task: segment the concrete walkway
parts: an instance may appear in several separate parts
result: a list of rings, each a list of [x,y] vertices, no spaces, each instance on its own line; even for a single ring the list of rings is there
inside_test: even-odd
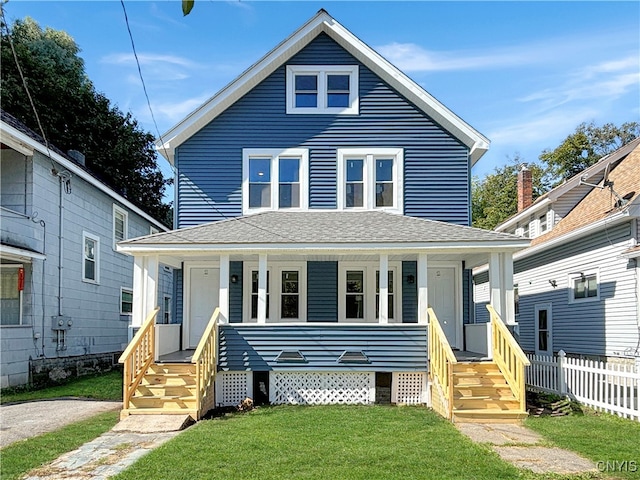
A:
[[[543,440],[540,435],[520,425],[498,424],[456,424],[457,428],[476,443],[489,443],[502,459],[511,463],[517,467],[530,470],[535,473],[576,474],[588,472],[597,472],[596,465],[591,461],[584,458],[573,452],[554,447],[548,447],[541,445]]]
[[[190,423],[184,416],[176,415],[139,415],[125,418],[110,431],[72,451],[63,455],[49,464],[31,471],[24,480],[104,480],[122,471],[153,449],[156,448],[175,436]]]

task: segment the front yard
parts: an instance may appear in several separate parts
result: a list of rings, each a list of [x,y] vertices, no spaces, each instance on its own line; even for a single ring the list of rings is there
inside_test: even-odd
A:
[[[443,479],[511,479],[522,478],[519,470],[501,460],[487,447],[475,444],[462,435],[449,423],[430,410],[416,407],[350,406],[332,406],[310,407],[282,406],[261,408],[245,414],[233,415],[201,422],[143,458],[115,479],[120,480],[144,479],[191,480],[196,478],[219,479],[262,479],[404,479],[432,478]]]

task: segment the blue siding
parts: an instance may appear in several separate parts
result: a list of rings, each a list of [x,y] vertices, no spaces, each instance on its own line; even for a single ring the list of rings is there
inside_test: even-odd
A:
[[[338,310],[337,301],[338,293],[337,289],[338,279],[338,263],[334,261],[330,262],[322,262],[311,261],[307,263],[307,320],[310,322],[338,322]]]
[[[238,323],[242,322],[243,308],[243,262],[237,261],[232,261],[230,264],[230,276],[238,275],[238,283],[230,283],[229,300],[229,323]]]
[[[242,148],[283,148],[304,147],[310,150],[310,182],[309,195],[311,208],[336,208],[336,148],[363,146],[382,147],[403,147],[405,154],[405,214],[466,225],[469,221],[469,168],[468,149],[369,70],[362,65],[325,34],[321,34],[287,63],[292,64],[358,64],[360,68],[360,116],[317,115],[285,115],[285,65],[281,67],[212,122],[176,149],[176,165],[179,170],[177,215],[179,228],[241,215]]]
[[[471,282],[472,280],[472,271],[468,269],[464,269],[463,272],[462,284],[463,306],[463,324],[473,323],[473,312],[471,307],[473,303]]]
[[[418,319],[417,304],[417,262],[413,261],[402,261],[402,312],[403,316],[402,321],[404,323],[417,323]],[[414,283],[408,283],[407,279],[409,275],[413,275],[414,279]]]
[[[174,323],[183,323],[183,302],[184,288],[183,275],[184,269],[174,270],[175,300],[175,316]]]
[[[373,371],[427,371],[427,350],[426,325],[392,325],[388,326],[370,325],[306,325],[297,327],[270,325],[266,326],[244,325],[224,325],[220,327],[219,369],[225,371],[252,370],[256,371],[275,370]],[[369,359],[371,363],[353,364],[338,363],[338,359],[346,350],[362,350]],[[284,350],[299,350],[307,360],[303,363],[299,362],[280,363],[274,360]]]

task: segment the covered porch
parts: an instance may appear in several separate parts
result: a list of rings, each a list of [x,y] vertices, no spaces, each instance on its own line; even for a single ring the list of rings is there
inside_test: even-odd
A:
[[[158,305],[155,287],[160,263],[180,271],[175,323],[155,326],[153,361],[193,361],[204,338],[211,329],[212,315],[215,311],[215,369],[220,372],[286,372],[343,372],[368,374],[425,374],[428,370],[428,317],[437,318],[448,348],[458,352],[472,350],[475,357],[492,358],[488,325],[474,325],[470,273],[474,266],[489,263],[493,306],[506,323],[514,324],[512,254],[528,243],[520,238],[466,227],[379,212],[271,212],[125,241],[117,248],[135,257],[133,327],[138,329]],[[420,403],[428,403],[422,395]]]

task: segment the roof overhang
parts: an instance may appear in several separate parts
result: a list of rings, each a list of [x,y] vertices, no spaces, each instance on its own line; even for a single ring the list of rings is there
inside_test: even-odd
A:
[[[46,260],[46,255],[36,252],[31,251],[26,249],[0,244],[0,257],[3,258],[14,261],[24,261],[29,262],[33,260]]]
[[[2,143],[26,156],[33,156],[35,150],[46,157],[50,158],[74,175],[82,179],[108,195],[112,198],[151,223],[155,226],[163,231],[170,231],[167,227],[122,196],[84,170],[75,163],[54,151],[12,126],[3,121],[0,121],[0,129],[2,133],[1,139]]]
[[[437,100],[398,69],[337,22],[325,10],[320,10],[315,16],[243,73],[166,133],[156,143],[156,148],[170,163],[174,163],[176,148],[218,116],[267,77],[321,33],[327,34],[347,51],[464,144],[469,148],[471,164],[473,166],[489,148],[490,141]]]

